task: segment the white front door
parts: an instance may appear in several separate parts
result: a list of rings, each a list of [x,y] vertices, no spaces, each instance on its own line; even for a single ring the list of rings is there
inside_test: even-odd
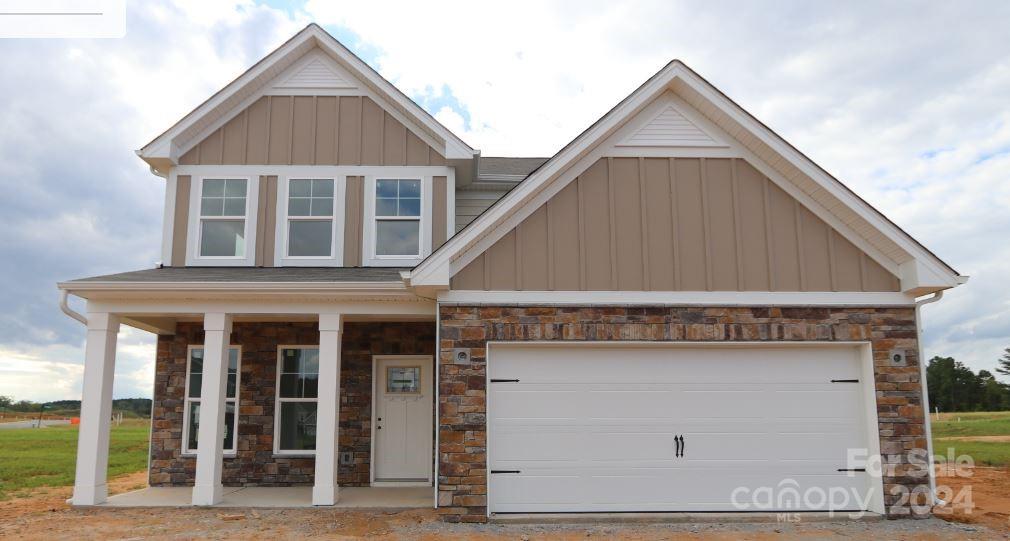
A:
[[[376,356],[374,360],[374,414],[373,483],[428,483],[432,481],[433,462],[432,458],[433,416],[433,387],[432,358],[427,356]]]
[[[866,408],[874,392],[858,347],[822,345],[804,347],[651,345],[493,345],[489,354],[489,503],[491,512],[775,511],[826,510],[829,503],[814,497],[796,500],[791,494],[832,494],[835,510],[862,510],[872,505],[864,501],[871,490],[879,496],[881,487],[863,471],[843,471],[864,466],[848,464],[847,450],[871,447],[869,436],[876,438],[875,414]],[[753,499],[770,492],[771,506],[762,510]],[[849,500],[840,502],[843,490]]]

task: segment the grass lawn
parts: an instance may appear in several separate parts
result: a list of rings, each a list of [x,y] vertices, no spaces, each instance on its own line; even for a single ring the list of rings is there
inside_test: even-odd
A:
[[[946,438],[967,438],[985,436],[1010,436],[1010,412],[966,412],[941,414],[940,420],[932,419],[932,430],[934,441],[934,453],[943,456],[947,456],[949,448],[954,448],[953,455],[970,455],[977,465],[998,466],[1010,466],[1010,441],[961,441]]]
[[[0,499],[6,499],[23,490],[43,486],[67,486],[73,484],[75,468],[78,427],[68,425],[40,428],[10,429],[0,429]],[[110,477],[146,469],[150,424],[149,420],[127,419],[119,426],[112,425],[108,473]]]

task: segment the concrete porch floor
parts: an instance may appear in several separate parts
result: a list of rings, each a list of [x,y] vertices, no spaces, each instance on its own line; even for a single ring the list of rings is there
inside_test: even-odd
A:
[[[425,508],[434,507],[433,487],[341,487],[338,502],[330,508]],[[287,508],[303,508],[312,507],[311,498],[312,487],[224,487],[222,501],[212,507]],[[192,487],[149,487],[144,489],[111,496],[99,507],[191,507]]]

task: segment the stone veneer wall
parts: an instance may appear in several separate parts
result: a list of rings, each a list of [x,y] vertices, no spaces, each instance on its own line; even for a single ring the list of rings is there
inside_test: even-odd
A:
[[[314,457],[274,457],[273,452],[274,412],[277,352],[277,345],[316,345],[319,338],[317,323],[301,323],[234,323],[231,344],[242,346],[237,455],[224,458],[223,484],[230,486],[285,486],[313,484]],[[353,452],[353,464],[339,466],[338,483],[343,486],[367,486],[369,482],[371,415],[371,386],[372,356],[384,354],[434,354],[435,326],[431,323],[367,323],[345,322],[341,349],[340,452]],[[202,323],[180,323],[174,336],[158,336],[151,449],[150,485],[155,486],[192,486],[195,472],[195,457],[181,455],[187,346],[203,344]]]
[[[913,512],[894,490],[912,490],[928,483],[923,466],[908,462],[908,451],[926,449],[919,379],[915,315],[913,308],[675,308],[653,307],[519,307],[442,305],[440,314],[439,483],[438,503],[445,521],[485,522],[487,499],[486,458],[486,345],[488,341],[557,340],[584,341],[603,340],[698,341],[871,341],[874,361],[881,453],[884,459],[884,500],[889,516],[902,516]],[[892,348],[904,349],[908,356],[905,366],[891,366],[887,355]],[[471,354],[469,364],[454,364],[452,348],[468,348]]]

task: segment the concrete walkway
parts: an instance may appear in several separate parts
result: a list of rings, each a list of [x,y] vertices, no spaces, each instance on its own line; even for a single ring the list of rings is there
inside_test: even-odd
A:
[[[434,506],[433,488],[428,487],[344,487],[339,489],[339,500],[334,508],[429,508]],[[222,502],[213,507],[286,508],[298,508],[311,507],[311,487],[224,487]],[[150,487],[143,489],[112,496],[100,507],[191,507],[192,487]]]

